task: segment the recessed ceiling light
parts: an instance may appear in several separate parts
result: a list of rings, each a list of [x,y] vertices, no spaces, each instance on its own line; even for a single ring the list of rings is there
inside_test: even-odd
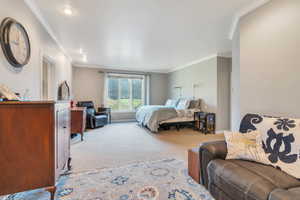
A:
[[[87,62],[87,55],[83,55],[83,62]]]
[[[73,12],[70,6],[65,6],[64,11],[65,14],[69,16],[73,15]]]

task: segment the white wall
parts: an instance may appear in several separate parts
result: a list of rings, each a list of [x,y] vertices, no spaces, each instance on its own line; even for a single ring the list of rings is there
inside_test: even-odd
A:
[[[257,10],[242,18],[240,24],[240,74],[241,86],[240,90],[241,100],[241,114],[243,115],[249,112],[254,113],[260,113],[279,116],[283,116],[300,117],[300,94],[299,90],[300,80],[300,24],[300,0],[273,0]]]
[[[234,35],[232,42],[232,63],[231,84],[231,130],[234,131],[238,131],[239,129],[240,122],[241,118],[240,103],[240,34],[239,25]]]
[[[175,89],[175,87],[182,87],[182,98],[193,98],[194,94],[196,99],[202,99],[202,109],[203,111],[216,113],[217,117],[217,130],[229,130],[229,122],[230,116],[229,109],[230,83],[231,59],[227,58],[214,57],[210,59],[187,67],[176,71],[169,74],[168,81],[168,94],[170,98],[175,99],[180,98],[178,89]],[[194,90],[193,86],[194,84],[199,85]]]
[[[29,98],[32,100],[39,100],[41,97],[41,56],[46,55],[52,59],[56,64],[55,71],[55,87],[57,91],[58,86],[62,81],[67,80],[70,86],[72,85],[71,80],[71,73],[72,73],[70,60],[62,53],[56,44],[48,34],[43,27],[25,4],[24,1],[16,0],[1,0],[0,13],[1,22],[4,18],[9,17],[13,18],[20,22],[26,29],[29,35],[31,44],[31,58],[29,64],[27,65],[20,71],[15,70],[7,61],[3,54],[2,48],[0,51],[0,83],[4,84],[11,88],[15,92],[22,94],[24,94],[25,90],[29,88]]]

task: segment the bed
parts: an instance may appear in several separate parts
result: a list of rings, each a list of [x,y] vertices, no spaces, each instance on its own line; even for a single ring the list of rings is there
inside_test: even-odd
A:
[[[139,125],[146,127],[151,131],[157,133],[160,128],[167,129],[171,126],[176,126],[177,128],[181,125],[185,123],[189,123],[194,122],[194,113],[200,111],[201,104],[201,100],[190,100],[183,99],[179,100],[168,100],[165,105],[149,105],[143,106],[138,109],[136,113],[136,119]]]

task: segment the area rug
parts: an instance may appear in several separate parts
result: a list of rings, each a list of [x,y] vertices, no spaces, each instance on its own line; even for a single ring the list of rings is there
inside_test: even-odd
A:
[[[154,188],[158,191],[156,200],[213,200],[213,198],[205,188],[193,181],[192,177],[189,177],[184,162],[174,159],[165,159],[165,160],[137,163],[118,168],[94,170],[80,173],[75,173],[62,176],[59,182],[55,200],[139,200],[138,195],[141,190],[146,187],[150,187]],[[49,200],[50,194],[43,190],[35,190],[33,191],[15,194],[0,198],[0,200]]]

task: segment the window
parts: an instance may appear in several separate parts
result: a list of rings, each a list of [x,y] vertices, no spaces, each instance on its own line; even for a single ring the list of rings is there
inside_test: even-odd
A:
[[[112,108],[112,111],[135,111],[139,106],[144,105],[145,94],[144,89],[144,76],[138,75],[113,74],[109,74],[107,78],[107,96],[106,98],[108,106]]]

